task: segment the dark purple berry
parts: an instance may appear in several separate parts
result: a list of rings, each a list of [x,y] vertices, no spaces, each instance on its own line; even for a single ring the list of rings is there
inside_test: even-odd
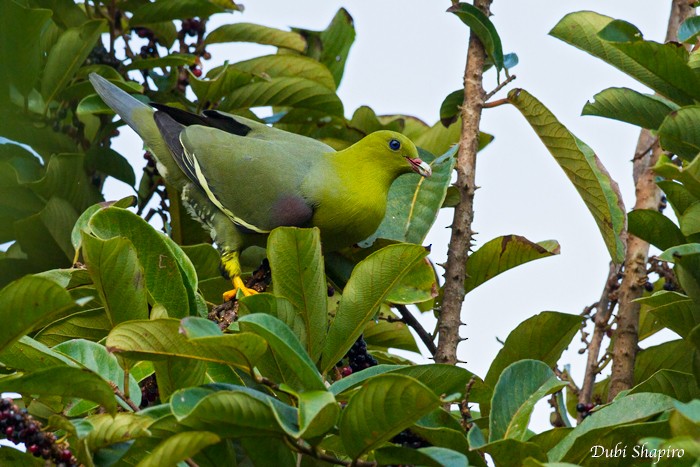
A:
[[[580,413],[585,411],[585,404],[581,403],[580,403],[576,405],[576,411]]]
[[[648,292],[652,292],[654,289],[654,287],[652,283],[647,281],[644,285],[645,290]]]

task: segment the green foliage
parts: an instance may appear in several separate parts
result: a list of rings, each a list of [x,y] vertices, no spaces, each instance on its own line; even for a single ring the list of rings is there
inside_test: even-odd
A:
[[[581,325],[581,316],[543,311],[514,328],[483,379],[462,367],[442,364],[416,365],[391,353],[391,348],[419,351],[400,310],[413,304],[440,313],[440,276],[422,243],[443,207],[455,207],[460,195],[451,185],[461,128],[462,89],[449,95],[440,108],[440,121],[430,125],[408,115],[377,115],[370,107],[359,107],[349,119],[337,92],[355,36],[353,18],[341,8],[322,32],[295,27],[288,31],[235,20],[207,33],[206,22],[212,14],[243,11],[231,0],[116,0],[119,16],[102,2],[7,0],[0,3],[0,62],[14,66],[0,69],[0,242],[14,242],[0,257],[0,390],[19,393],[30,415],[67,441],[78,462],[88,465],[172,465],[190,460],[199,465],[319,465],[326,460],[445,466],[483,465],[486,453],[500,466],[563,465],[567,462],[588,462],[592,442],[681,446],[698,455],[700,339],[700,182],[697,56],[679,47],[645,41],[634,25],[588,12],[567,15],[551,34],[609,62],[653,89],[660,97],[614,87],[599,93],[583,111],[653,129],[670,156],[661,159],[655,168],[680,225],[656,212],[636,211],[629,215],[629,231],[666,251],[659,257],[673,266],[674,275],[663,279],[678,291],[659,291],[640,300],[650,335],[666,326],[681,339],[643,350],[636,363],[638,385],[598,409],[575,428],[557,428],[535,436],[528,428],[534,404],[550,394],[559,402],[558,414],[565,417],[560,390],[567,384],[552,372]],[[223,324],[206,319],[228,285],[219,273],[219,256],[198,224],[192,223],[172,187],[164,187],[151,160],[137,182],[133,167],[110,146],[119,124],[85,79],[93,71],[145,102],[168,103],[194,112],[216,108],[257,119],[251,109],[272,106],[273,116],[260,121],[344,148],[377,129],[392,129],[412,138],[434,173],[430,179],[405,174],[391,187],[386,215],[378,230],[358,247],[331,254],[323,252],[318,230],[279,227],[270,234],[266,248],[246,251],[256,268],[261,254],[269,258],[272,285],[266,292],[237,300],[237,320]],[[593,215],[614,261],[624,256],[625,215],[616,186],[590,148],[575,137],[537,100],[520,89],[509,96],[570,178]],[[512,234],[485,242],[467,259],[465,293],[511,268],[560,253],[554,239],[536,243]],[[504,55],[496,26],[476,8],[462,2],[450,8],[486,45],[488,66],[507,69],[518,61],[514,54]],[[277,47],[277,53],[216,67],[202,77],[200,63],[207,58],[206,45],[249,42]],[[139,196],[103,203],[101,191],[108,176],[129,185]],[[147,47],[122,55],[101,46],[125,32]],[[381,364],[351,370],[350,355],[362,342]],[[0,448],[0,465],[37,465],[33,456]],[[164,216],[166,236],[146,221],[150,201],[154,213]],[[697,21],[685,22],[680,40],[691,41],[697,36]],[[454,414],[444,408],[457,401],[471,402],[470,411]],[[413,449],[400,436],[416,436],[422,448]],[[184,97],[188,87],[198,99],[193,104]],[[494,138],[482,132],[480,150]]]

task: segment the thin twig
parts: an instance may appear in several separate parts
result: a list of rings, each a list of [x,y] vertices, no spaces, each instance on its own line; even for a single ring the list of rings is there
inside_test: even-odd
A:
[[[135,412],[140,411],[140,408],[128,397],[119,389],[116,383],[110,381],[109,383],[115,395],[121,399]]]
[[[510,75],[505,81],[501,83],[494,89],[488,93],[486,95],[484,99],[486,101],[487,101],[497,93],[511,82],[516,79],[516,75]],[[488,105],[488,103],[484,105]]]
[[[406,306],[401,304],[393,305],[402,316],[402,320],[405,324],[414,329],[432,356],[434,357],[437,349],[432,337],[418,321]]]
[[[509,102],[507,98],[503,98],[505,99],[499,99],[494,101],[488,102],[483,105],[483,108],[494,108],[502,105],[509,104]]]

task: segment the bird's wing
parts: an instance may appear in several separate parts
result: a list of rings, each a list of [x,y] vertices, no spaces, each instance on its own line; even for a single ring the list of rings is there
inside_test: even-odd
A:
[[[311,139],[294,135],[259,124],[261,127],[252,126],[246,136],[241,136],[215,128],[196,125],[186,127],[173,120],[170,116],[156,112],[156,122],[178,165],[187,176],[202,189],[216,206],[237,224],[249,230],[262,233],[268,232],[278,226],[306,226],[313,215],[314,202],[301,196],[301,185],[308,170],[326,152],[333,150],[328,147]]]

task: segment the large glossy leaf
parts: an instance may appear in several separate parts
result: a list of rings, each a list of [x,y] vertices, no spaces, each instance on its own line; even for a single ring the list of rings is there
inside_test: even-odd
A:
[[[235,69],[249,74],[267,79],[273,77],[297,77],[316,82],[331,90],[335,90],[336,86],[333,77],[328,69],[322,64],[317,61],[307,57],[289,54],[277,54],[258,57],[244,61],[238,62],[230,66]]]
[[[65,341],[78,338],[93,341],[98,341],[107,336],[112,326],[103,308],[96,308],[74,313],[52,322],[51,324],[45,327],[35,335],[36,340],[48,346],[53,346]]]
[[[684,49],[673,44],[661,44],[640,40],[629,42],[608,42],[597,35],[614,20],[612,18],[589,11],[568,14],[551,30],[550,34],[605,61],[631,76],[660,94],[679,104],[689,104],[700,95],[700,80],[687,65],[687,53]]]
[[[21,2],[5,1],[0,3],[0,48],[0,61],[7,64],[12,63],[13,67],[5,66],[0,74],[3,83],[11,83],[23,96],[27,96],[36,83],[41,67],[41,46],[40,42],[41,32],[47,25],[50,20],[52,12],[48,9],[26,8]]]
[[[26,374],[17,374],[0,378],[0,392],[16,392],[21,394],[30,395],[73,397],[90,400],[102,405],[108,412],[114,414],[117,408],[116,400],[111,387],[102,377],[88,370],[65,366],[51,367]]]
[[[700,302],[700,243],[689,243],[681,245],[675,246],[664,251],[658,258],[675,264],[674,272],[686,294],[696,302]]]
[[[595,220],[613,261],[621,264],[624,260],[625,250],[626,220],[624,204],[617,184],[611,177],[591,148],[577,138],[564,127],[546,107],[524,90],[515,89],[508,93],[508,101],[518,108],[531,125],[544,144],[576,188]]]
[[[560,245],[554,240],[550,240],[534,243],[521,236],[513,235],[507,235],[490,240],[470,256],[467,262],[467,277],[465,281],[465,292],[468,292],[501,273],[525,263],[538,259],[560,254]]]
[[[669,179],[662,182],[668,188],[669,180],[676,180],[682,183],[682,190],[677,188],[673,188],[672,194],[676,195],[676,200],[686,205],[686,209],[700,197],[700,158],[697,158],[688,164],[680,167],[676,164],[666,155],[662,154],[653,169],[656,174]],[[680,203],[673,208],[680,209]],[[684,195],[678,196],[681,192]]]
[[[416,174],[407,174],[400,177],[394,182],[390,188],[385,216],[377,230],[366,242],[370,242],[377,238],[382,238],[412,243],[421,244],[435,221],[446,195],[447,189],[450,183],[457,147],[455,146],[443,155],[437,158],[423,150],[418,150],[423,161],[429,163],[433,171],[431,177],[426,178]]]
[[[280,48],[290,49],[302,53],[306,50],[306,41],[302,35],[295,32],[285,31],[261,25],[242,22],[244,23],[228,24],[219,27],[211,32],[206,38],[205,43],[209,44],[233,42],[251,42],[266,45],[271,45]]]
[[[49,52],[42,79],[41,91],[47,105],[64,89],[88,56],[93,48],[106,24],[105,19],[87,21],[78,27],[71,28],[62,33],[59,39]]]
[[[351,457],[356,458],[365,452],[380,445],[414,423],[424,415],[438,407],[440,401],[428,387],[412,378],[396,374],[384,374],[369,380],[362,389],[352,396],[342,413],[339,423],[340,435],[347,452]]]
[[[628,215],[628,228],[630,233],[646,241],[660,249],[665,250],[674,246],[686,243],[685,237],[679,228],[667,217],[655,210],[640,210],[631,211]]]
[[[28,336],[24,336],[0,352],[0,360],[5,367],[15,370],[29,372],[55,366],[61,366],[63,365],[74,366],[75,363],[60,353],[35,340]]]
[[[260,337],[250,333],[243,333],[190,339],[179,333],[179,321],[174,319],[158,319],[131,321],[120,324],[111,331],[106,341],[107,348],[112,352],[123,353],[126,357],[144,360],[161,360],[167,357],[180,357],[235,366],[249,371],[255,362],[266,350],[266,342]]]
[[[426,256],[427,252],[420,245],[398,244],[388,246],[372,254],[356,266],[344,290],[337,313],[330,326],[322,355],[322,372],[326,372],[342,358],[360,335],[365,324],[376,312],[389,293],[414,266]]]
[[[299,341],[306,346],[307,338],[305,322],[302,317],[297,314],[293,306],[287,299],[266,293],[263,293],[241,298],[239,302],[239,316],[244,316],[253,313],[265,313],[273,316],[281,320],[292,330]]]
[[[0,328],[0,349],[4,349],[18,339],[41,326],[49,323],[63,316],[76,306],[68,292],[51,280],[32,276],[27,276],[8,285],[0,291],[0,319],[4,324]]]
[[[90,219],[89,226],[91,232],[104,240],[116,237],[139,238],[138,242],[134,243],[139,261],[144,269],[146,287],[156,303],[164,306],[170,317],[183,317],[196,313],[196,306],[193,302],[193,295],[197,285],[188,280],[185,272],[181,267],[181,263],[187,258],[180,249],[178,256],[172,251],[169,239],[155,230],[139,216],[120,208],[110,207],[95,213]]]
[[[132,187],[136,184],[134,169],[125,157],[110,148],[98,147],[100,148],[92,147],[86,154],[85,164],[88,169],[94,169],[123,182]]]
[[[80,153],[71,154],[57,154],[51,157],[48,163],[44,177],[28,185],[33,191],[47,199],[53,196],[59,197],[67,201],[74,207],[76,211],[81,212],[91,205],[103,199],[91,182],[84,169],[84,155]]]
[[[276,356],[280,360],[296,373],[302,383],[302,387],[295,387],[294,390],[326,390],[325,385],[313,362],[289,327],[285,323],[271,315],[260,313],[256,313],[241,317],[238,321],[242,331],[249,331],[265,339]]]
[[[567,348],[581,323],[581,316],[554,312],[543,312],[522,322],[510,333],[503,346],[492,363],[484,380],[488,386],[494,387],[502,371],[511,364],[519,360],[526,359],[540,360],[550,366],[555,365],[563,351]],[[485,414],[483,407],[481,414]]]
[[[564,387],[567,383],[558,379],[548,365],[540,361],[534,360],[521,360],[507,367],[501,374],[495,386],[491,403],[492,409],[489,416],[489,441],[493,442],[505,438],[512,438],[522,441],[526,440],[529,421],[535,405],[542,398]]]
[[[641,382],[631,389],[627,394],[642,393],[655,393],[664,394],[682,402],[688,402],[700,397],[700,389],[692,374],[671,370],[660,370],[647,379]]]
[[[228,8],[224,7],[221,2],[209,0],[179,0],[176,2],[146,2],[135,10],[130,22],[132,26],[150,23],[154,23],[178,19],[185,19],[195,17],[206,18],[216,13],[220,13],[229,10],[239,9],[234,2],[229,2]]]
[[[232,111],[254,107],[270,106],[317,110],[322,111],[330,115],[343,116],[343,105],[339,98],[334,91],[311,80],[298,77],[286,77],[282,76],[263,81],[259,81],[234,89],[226,95],[220,106],[222,111]]]
[[[355,31],[352,17],[344,8],[340,8],[327,28],[322,31],[314,31],[302,29],[294,29],[304,37],[305,37],[308,45],[305,54],[310,57],[324,64],[331,72],[334,78],[336,86],[340,84],[349,52],[355,38]]]
[[[105,447],[150,435],[148,428],[154,421],[150,417],[132,413],[126,413],[120,412],[113,416],[108,414],[100,414],[88,416],[84,420],[90,427],[90,431],[85,435],[80,434],[79,436],[84,439],[85,444],[88,449],[93,452]]]
[[[321,354],[327,331],[327,287],[321,250],[320,233],[318,229],[277,228],[268,237],[268,256],[272,273],[273,286],[275,295],[286,298],[293,306],[297,315],[304,321],[308,355],[315,362]]]
[[[594,415],[586,418],[559,443],[548,452],[549,461],[559,461],[563,459],[579,438],[592,431],[602,428],[609,428],[628,423],[642,421],[673,407],[673,399],[665,395],[659,394],[641,393],[627,396],[619,399],[597,411]]]
[[[298,435],[298,413],[296,409],[283,403],[272,397],[257,391],[245,387],[226,385],[212,385],[208,387],[191,388],[176,392],[171,399],[172,412],[181,424],[199,430],[209,429],[224,437],[257,436],[279,437],[286,433],[293,436]]]
[[[582,115],[593,115],[618,120],[649,129],[656,130],[671,111],[679,109],[677,105],[653,95],[646,95],[627,88],[609,88],[593,96],[595,101],[586,103],[582,111]]]
[[[694,43],[697,37],[700,32],[700,17],[689,17],[681,24],[678,30],[678,40],[682,42]]]
[[[485,51],[492,60],[499,71],[503,68],[504,60],[501,42],[500,38],[493,24],[485,14],[475,6],[465,3],[457,3],[446,11],[453,13],[457,16],[469,27],[472,32],[476,34],[484,46]]]
[[[538,460],[544,462],[547,458],[541,447],[531,442],[525,442],[513,439],[502,439],[479,448],[479,450],[488,453],[490,456],[499,467],[523,467],[528,459]],[[566,467],[555,465],[551,467]]]
[[[82,249],[84,260],[99,294],[106,313],[113,325],[126,321],[148,318],[148,306],[143,267],[139,263],[135,248],[129,239],[122,237],[117,237],[107,240],[97,238],[83,232],[82,239]]]
[[[179,462],[190,458],[205,448],[220,442],[221,438],[217,435],[211,432],[203,431],[189,431],[176,434],[160,443],[155,449],[143,457],[136,467],[157,467],[167,465],[175,465]]]
[[[649,308],[649,313],[653,314],[665,326],[685,338],[692,329],[700,323],[700,306],[694,303],[691,299],[684,295],[679,293],[666,291],[661,291],[649,297],[641,298],[636,301]]]
[[[668,115],[659,128],[659,137],[661,146],[666,150],[676,154],[689,161],[693,160],[700,151],[700,106],[696,105],[684,107]]]
[[[336,425],[337,419],[340,412],[340,406],[333,396],[333,394],[326,390],[320,391],[307,391],[298,395],[299,417],[299,422],[300,436],[308,439],[323,436]]]
[[[417,465],[433,467],[462,467],[470,464],[465,455],[459,452],[449,449],[434,446],[425,448],[414,449],[406,447],[393,446],[389,446],[375,450],[375,457],[380,464],[399,465]]]

